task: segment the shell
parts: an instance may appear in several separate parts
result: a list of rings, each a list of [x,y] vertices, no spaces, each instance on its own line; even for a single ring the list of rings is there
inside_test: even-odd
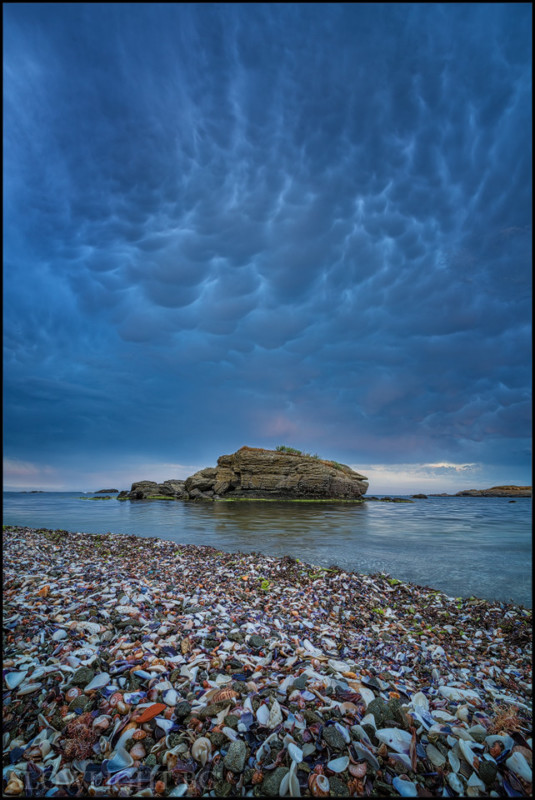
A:
[[[51,782],[56,785],[61,786],[70,786],[75,781],[76,777],[69,768],[65,768],[58,772],[57,772],[55,776],[51,778]]]
[[[140,723],[146,722],[152,719],[167,709],[167,705],[163,703],[156,703],[142,710],[132,718],[135,722]]]
[[[191,751],[192,756],[196,761],[200,762],[203,767],[210,758],[212,747],[210,740],[205,737],[201,737],[196,740],[192,746]]]
[[[82,694],[81,688],[77,687],[72,687],[66,691],[65,694],[65,699],[70,702],[71,701]]]
[[[10,795],[17,795],[21,793],[24,789],[24,785],[23,783],[14,772],[12,772],[5,790],[5,794]]]
[[[329,796],[330,790],[330,786],[328,778],[326,776],[319,774],[313,773],[309,775],[308,784],[310,790],[313,796],[318,797],[324,797]]]
[[[337,758],[330,761],[326,764],[327,768],[332,771],[336,773],[340,773],[344,771],[348,767],[349,763],[349,757],[343,756],[344,757]]]
[[[417,797],[418,793],[417,786],[413,783],[411,781],[405,780],[398,776],[397,776],[392,780],[392,785],[396,790],[402,797]]]
[[[142,743],[138,741],[130,750],[130,755],[135,759],[140,759],[145,757],[146,751]]]
[[[5,681],[9,689],[13,689],[17,687],[26,677],[27,673],[26,671],[14,671],[6,674],[5,677]]]
[[[101,688],[105,686],[110,682],[111,678],[109,674],[104,672],[97,675],[88,683],[84,689],[84,693],[90,691]]]
[[[128,768],[133,765],[134,760],[130,754],[121,746],[118,746],[113,756],[107,763],[107,770],[111,773]]]
[[[376,731],[376,738],[383,742],[389,747],[397,752],[408,754],[412,738],[411,734],[401,729],[391,728],[384,728]]]
[[[303,760],[303,751],[294,743],[290,742],[288,745],[288,752],[293,762],[300,764]]]
[[[239,694],[233,690],[229,688],[223,688],[216,693],[213,697],[211,702],[215,703],[230,700],[239,697]]]
[[[506,765],[509,769],[528,783],[532,783],[532,770],[523,754],[519,752],[514,752],[506,761]]]
[[[270,718],[270,713],[268,707],[265,705],[261,705],[256,712],[256,716],[259,723],[263,726],[267,726]]]

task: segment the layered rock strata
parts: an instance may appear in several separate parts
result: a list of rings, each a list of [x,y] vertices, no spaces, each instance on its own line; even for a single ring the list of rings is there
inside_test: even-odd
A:
[[[142,481],[133,484],[130,492],[122,492],[119,499],[147,499],[166,496],[178,499],[198,499],[203,500],[226,499],[315,500],[339,500],[360,501],[368,488],[367,478],[344,465],[310,456],[248,447],[243,447],[235,453],[218,458],[217,466],[203,469],[183,481],[165,481],[162,485],[149,481]]]

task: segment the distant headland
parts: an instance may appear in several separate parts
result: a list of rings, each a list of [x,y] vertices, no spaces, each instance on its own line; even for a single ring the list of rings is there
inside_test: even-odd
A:
[[[153,481],[141,481],[133,483],[130,491],[123,491],[118,496],[119,500],[173,499],[188,500],[255,500],[332,501],[360,502],[368,488],[367,478],[339,462],[321,459],[316,455],[307,454],[293,448],[282,446],[274,450],[244,446],[233,454],[219,456],[217,466],[203,469],[184,480],[167,480],[160,484]]]
[[[532,497],[532,486],[526,486],[504,485],[502,486],[497,486],[486,489],[473,489],[460,491],[453,495],[445,493],[439,494],[432,494],[431,497],[514,497]]]

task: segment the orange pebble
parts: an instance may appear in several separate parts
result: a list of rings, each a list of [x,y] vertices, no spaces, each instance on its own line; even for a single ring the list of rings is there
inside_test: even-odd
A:
[[[400,698],[400,694],[399,693],[395,691],[392,691],[388,693],[390,698],[398,699]]]
[[[50,585],[46,585],[40,589],[37,594],[42,597],[47,597],[49,593],[50,589]]]

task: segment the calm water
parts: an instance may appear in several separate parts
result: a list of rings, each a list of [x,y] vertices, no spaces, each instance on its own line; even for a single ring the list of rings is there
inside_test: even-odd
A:
[[[316,565],[329,566],[335,564],[361,573],[386,572],[394,577],[440,589],[452,596],[475,596],[491,600],[512,601],[531,607],[531,500],[523,497],[510,504],[506,498],[431,498],[407,504],[371,502],[360,505],[285,503],[191,503],[158,501],[120,502],[115,499],[95,501],[79,499],[82,493],[58,493],[28,494],[8,492],[4,494],[4,524],[51,528],[93,533],[127,533],[145,537],[158,537],[184,544],[209,545],[225,551],[255,551],[278,556],[289,554]]]

